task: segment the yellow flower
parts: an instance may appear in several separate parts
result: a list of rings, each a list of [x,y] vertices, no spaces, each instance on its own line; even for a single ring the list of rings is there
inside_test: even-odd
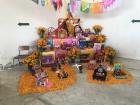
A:
[[[37,40],[37,45],[42,47],[46,45],[46,40],[42,38],[41,38]]]
[[[34,51],[30,54],[30,55],[25,58],[24,58],[22,62],[25,64],[32,66],[34,66],[36,62],[36,58],[37,59],[39,55],[38,52]]]
[[[68,52],[68,56],[73,57],[78,56],[80,54],[80,50],[75,47],[71,48]]]
[[[37,29],[37,33],[40,35],[43,35],[46,31],[47,29],[44,27],[40,27]]]
[[[102,31],[103,27],[100,25],[95,25],[94,24],[93,29],[97,35],[98,34]]]
[[[104,43],[106,40],[106,36],[104,35],[96,35],[97,42],[100,43]]]
[[[116,52],[112,47],[108,46],[105,48],[105,55],[109,56],[113,56],[113,58],[116,54]]]

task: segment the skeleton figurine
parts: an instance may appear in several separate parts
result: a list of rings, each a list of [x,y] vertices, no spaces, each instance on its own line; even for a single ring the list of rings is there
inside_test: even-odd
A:
[[[98,65],[100,66],[96,68],[93,74],[93,79],[96,80],[94,79],[98,80],[105,81],[107,76],[107,72],[103,66],[104,65]]]

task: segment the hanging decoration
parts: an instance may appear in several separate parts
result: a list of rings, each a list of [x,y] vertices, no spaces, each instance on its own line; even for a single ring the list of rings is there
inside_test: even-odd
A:
[[[54,0],[52,0],[52,4],[55,10],[57,10],[57,2]]]
[[[62,0],[56,0],[57,4],[57,9],[60,9],[63,5]]]
[[[39,0],[39,2],[37,2],[43,6],[49,6],[49,8],[51,4],[52,6],[56,11],[61,9],[64,5],[64,8],[68,11],[66,12],[76,13],[74,12],[78,13],[77,12],[89,13],[89,12],[94,14],[101,13],[111,10],[115,8],[119,5],[121,0]]]
[[[75,0],[71,0],[70,2],[71,6],[70,5],[71,9],[71,12],[74,12],[75,10]]]
[[[72,11],[70,9],[70,3],[68,3],[67,6],[67,12],[68,12]]]
[[[75,10],[78,12],[80,12],[81,4],[81,0],[75,0],[75,7],[76,5]]]
[[[116,8],[121,4],[121,0],[103,0],[104,12],[109,11]]]
[[[42,6],[45,6],[46,1],[44,0],[38,0],[38,4]]]
[[[89,5],[88,0],[82,0],[81,3],[81,12],[82,12],[86,13],[89,12],[90,4]]]
[[[60,9],[63,5],[62,0],[52,0],[52,4],[55,10],[56,10]]]
[[[103,11],[103,7],[102,2],[96,2],[98,3],[93,3],[91,7],[91,12],[96,13],[102,13]]]
[[[103,4],[105,8],[106,8],[113,4],[116,0],[103,0]]]

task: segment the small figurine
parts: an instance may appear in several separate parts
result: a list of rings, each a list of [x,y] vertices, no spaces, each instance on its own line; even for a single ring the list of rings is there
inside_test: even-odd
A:
[[[76,66],[76,67],[79,71],[79,73],[83,73],[83,66],[80,64],[76,64],[72,66]]]
[[[122,75],[121,74],[122,65],[120,63],[116,63],[114,66],[114,75],[118,76]]]
[[[81,65],[77,68],[79,68],[79,72],[82,73],[83,71],[83,66]]]
[[[98,80],[105,81],[107,76],[107,72],[103,66],[104,65],[99,65],[99,67],[97,67],[97,70],[96,68],[93,74],[93,79],[96,80],[94,79]]]
[[[62,69],[59,69],[56,73],[58,74],[58,78],[61,79],[67,78],[68,77],[68,73]]]
[[[122,71],[122,64],[118,63],[114,64],[114,73],[113,74],[115,78],[120,79],[124,79],[128,77],[128,75]]]

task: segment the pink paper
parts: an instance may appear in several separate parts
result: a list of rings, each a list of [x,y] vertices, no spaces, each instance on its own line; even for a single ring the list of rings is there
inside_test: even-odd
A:
[[[103,4],[105,8],[106,8],[112,5],[116,0],[103,0]]]

